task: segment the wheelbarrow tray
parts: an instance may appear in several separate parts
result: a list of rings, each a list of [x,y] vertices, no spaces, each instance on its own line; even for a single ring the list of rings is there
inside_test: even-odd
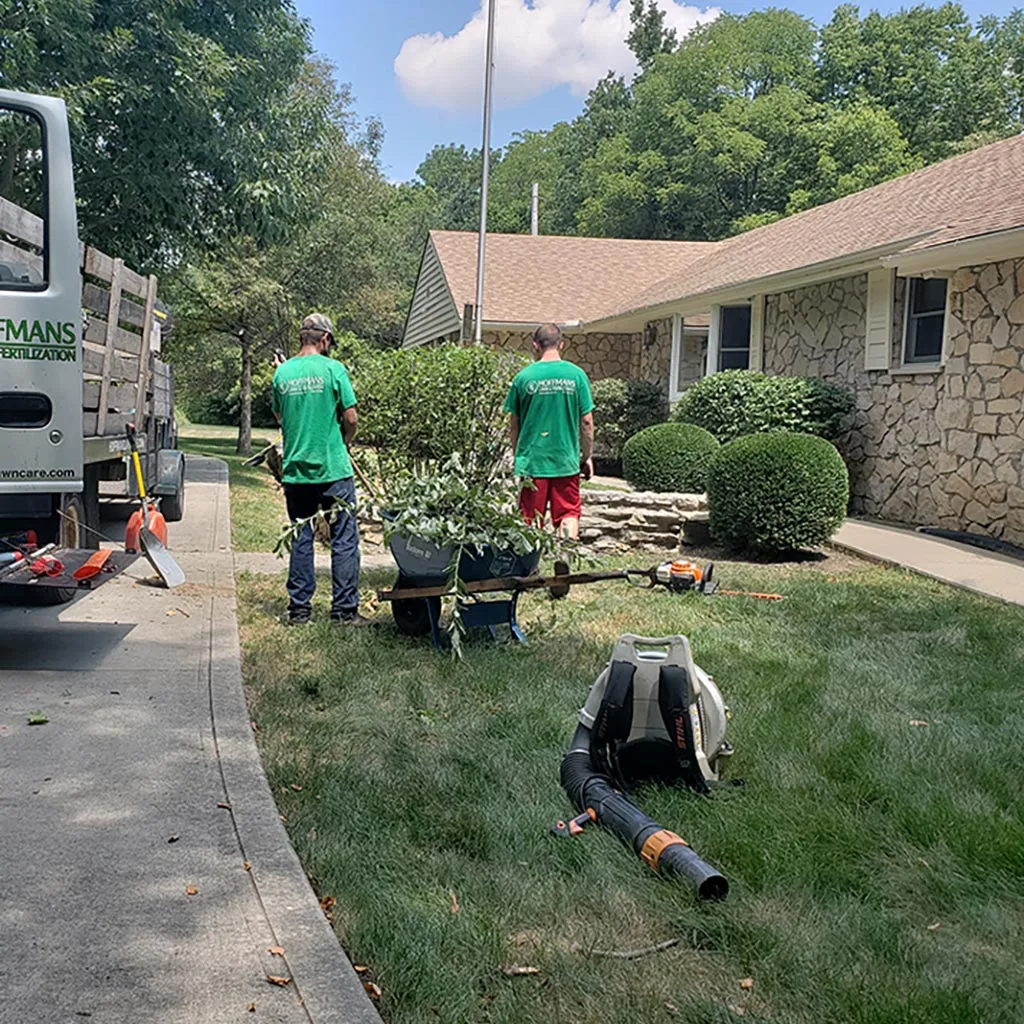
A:
[[[390,548],[398,568],[403,585],[430,587],[443,584],[448,578],[455,551],[453,546],[442,547],[421,538],[409,539],[395,535],[390,539]],[[508,550],[497,550],[488,546],[481,551],[464,550],[460,559],[457,575],[464,581],[471,582],[495,578],[529,576],[536,572],[540,562],[540,552],[535,552],[522,556]]]

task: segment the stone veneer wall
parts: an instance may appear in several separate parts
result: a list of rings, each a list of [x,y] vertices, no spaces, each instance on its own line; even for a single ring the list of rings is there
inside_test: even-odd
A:
[[[768,297],[766,305],[765,368],[768,373],[818,376],[849,387],[856,396],[856,410],[850,430],[838,443],[850,467],[854,511],[894,521],[978,532],[1024,545],[1024,259],[959,269],[951,279],[948,355],[944,369],[906,373],[864,370],[867,278],[864,274]],[[898,368],[902,362],[904,281],[897,281],[892,366]]]
[[[578,334],[566,334],[564,353],[565,358],[580,366],[592,380],[608,378],[628,378],[633,374],[634,351],[638,344],[638,336],[631,334]],[[499,330],[485,330],[483,337],[484,343],[506,350],[531,355],[532,332],[523,332]]]
[[[671,362],[672,340],[672,319],[668,318],[647,324],[647,330],[639,336],[639,363],[634,372],[634,376],[655,384],[667,395]]]

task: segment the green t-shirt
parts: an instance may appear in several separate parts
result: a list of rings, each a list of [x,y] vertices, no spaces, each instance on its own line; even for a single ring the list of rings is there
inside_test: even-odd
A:
[[[579,367],[565,360],[536,361],[521,371],[513,381],[503,410],[520,419],[520,432],[515,457],[515,472],[520,477],[545,479],[577,475],[580,471],[580,447],[579,438],[581,418],[594,409],[588,377]]]
[[[283,483],[314,484],[332,483],[353,476],[353,469],[340,427],[340,412],[356,405],[356,398],[346,369],[342,363],[320,355],[292,357],[275,371],[272,387],[272,409],[280,416],[283,436]]]

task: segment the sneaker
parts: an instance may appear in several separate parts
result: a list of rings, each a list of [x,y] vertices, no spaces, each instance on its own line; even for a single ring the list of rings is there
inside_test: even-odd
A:
[[[284,619],[285,624],[289,626],[304,626],[310,624],[312,616],[310,611],[306,610],[299,610],[297,611],[289,611],[286,615]]]
[[[331,623],[336,626],[353,627],[360,627],[371,626],[376,624],[375,620],[365,617],[358,612],[347,614],[332,612],[331,617]]]

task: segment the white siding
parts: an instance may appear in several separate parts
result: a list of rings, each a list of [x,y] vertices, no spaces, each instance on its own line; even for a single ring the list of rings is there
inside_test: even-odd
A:
[[[407,319],[402,343],[403,347],[413,347],[434,342],[461,328],[461,315],[455,304],[433,241],[428,238]]]
[[[889,370],[892,353],[892,331],[894,292],[894,273],[889,270],[874,270],[869,272],[865,332],[866,339],[865,352],[865,370]]]

